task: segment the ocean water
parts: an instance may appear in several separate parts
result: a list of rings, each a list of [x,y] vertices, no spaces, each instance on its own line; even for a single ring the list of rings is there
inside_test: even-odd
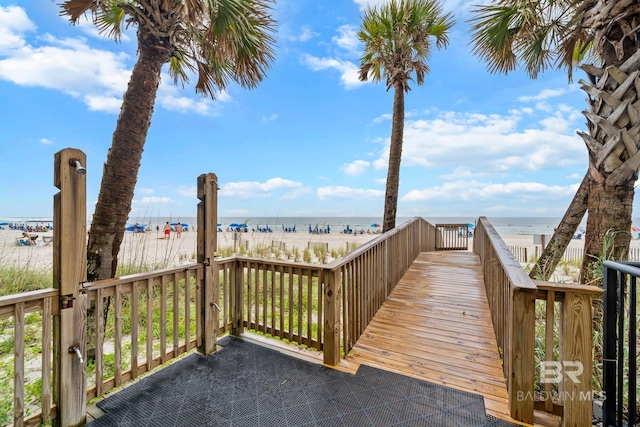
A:
[[[223,230],[228,228],[232,224],[239,224],[246,223],[249,230],[255,230],[269,228],[275,232],[281,232],[285,228],[289,229],[295,227],[297,232],[309,233],[309,228],[329,229],[331,233],[339,233],[348,227],[354,230],[371,230],[382,229],[374,226],[382,223],[382,217],[219,217],[218,222]],[[543,217],[487,217],[499,234],[504,235],[518,235],[553,234],[553,230],[560,222],[561,218]],[[157,226],[161,228],[165,221],[187,223],[194,229],[197,225],[197,217],[161,217],[159,218],[130,218],[129,224],[139,223],[144,224],[153,229]],[[444,224],[448,223],[465,224],[475,224],[478,218],[474,217],[425,217],[426,220],[433,224]],[[412,218],[397,218],[396,224],[398,225]],[[583,229],[586,225],[586,218],[581,226]]]

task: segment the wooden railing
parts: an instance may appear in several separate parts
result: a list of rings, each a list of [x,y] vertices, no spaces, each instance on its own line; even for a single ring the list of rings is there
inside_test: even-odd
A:
[[[435,227],[420,218],[415,218],[391,231],[379,236],[342,258],[325,265],[307,264],[236,256],[217,260],[214,265],[218,272],[220,301],[220,333],[230,332],[237,335],[247,328],[323,351],[325,363],[333,365],[338,363],[342,354],[348,353],[378,309],[420,252],[434,250],[435,244]]]
[[[536,246],[531,245],[527,247],[515,246],[509,246],[509,249],[517,260],[522,263],[532,262],[532,260],[536,260],[542,254],[542,249],[540,245]],[[562,260],[567,262],[580,261],[584,258],[584,247],[567,247],[564,252]],[[633,261],[637,262],[640,261],[640,247],[630,247],[628,255],[628,261]]]
[[[12,425],[41,425],[56,417],[56,406],[52,400],[52,350],[53,316],[57,314],[57,304],[59,293],[57,289],[45,289],[41,290],[0,297],[0,320],[7,319],[13,326],[13,375],[14,379],[13,390],[13,404]],[[26,351],[40,353],[40,361],[39,366],[35,364],[33,376],[41,379],[41,390],[37,400],[39,400],[39,411],[35,410],[31,416],[26,416],[27,406],[25,399],[25,385],[26,381],[25,360]],[[35,343],[28,344],[27,340],[26,328],[31,325],[26,325],[26,314],[36,312],[41,316],[41,333]],[[34,340],[32,334],[30,340]]]
[[[465,223],[463,224],[435,224],[436,232],[435,239],[436,237],[435,250],[468,250],[469,234],[469,225]]]
[[[87,362],[94,372],[88,380],[87,397],[91,399],[136,378],[140,375],[200,345],[202,334],[200,330],[202,307],[201,295],[199,290],[204,268],[201,264],[191,264],[186,266],[83,284],[82,292],[86,294],[95,311],[95,327],[89,329],[96,331],[96,335],[88,338],[88,342],[95,343],[95,358]],[[110,306],[106,320],[104,316],[106,305]]]
[[[531,280],[486,218],[480,217],[474,235],[474,252],[479,254],[496,337],[503,359],[503,367],[509,398],[510,414],[514,419],[529,423],[534,422],[534,407],[563,416],[563,425],[583,426],[591,423],[591,376],[592,354],[591,297],[599,292],[597,287],[562,285]],[[536,314],[536,300],[541,301],[544,308],[541,325],[544,332],[544,355],[539,366],[535,366]],[[534,391],[536,371],[543,376],[541,389]],[[560,315],[556,315],[556,303],[561,303]],[[562,369],[567,369],[567,375],[561,376]],[[553,397],[561,397],[554,404]]]
[[[473,251],[479,255],[497,342],[503,358],[503,369],[506,380],[509,397],[510,413],[514,419],[533,424],[534,402],[534,349],[535,327],[535,298],[537,290],[535,285],[512,255],[487,218],[481,217],[476,227],[473,242]]]
[[[593,335],[592,312],[592,297],[602,296],[603,289],[593,286],[574,284],[561,284],[535,280],[538,291],[536,296],[537,302],[537,326],[544,331],[544,341],[540,340],[536,347],[542,355],[539,361],[539,378],[534,396],[535,400],[534,408],[561,416],[566,422],[562,425],[581,426],[590,425],[592,421],[592,402],[593,398],[592,383]]]
[[[415,218],[367,243],[346,256],[325,267],[324,278],[325,283],[324,344],[324,362],[333,366],[340,360],[340,354],[347,354],[351,349],[384,301],[414,261],[420,252],[435,250],[435,227],[421,218]]]
[[[228,332],[238,334],[247,329],[267,334],[315,349],[322,350],[322,315],[323,311],[322,282],[322,266],[281,261],[260,259],[238,256],[218,260],[215,264],[219,272],[220,290],[220,334]]]

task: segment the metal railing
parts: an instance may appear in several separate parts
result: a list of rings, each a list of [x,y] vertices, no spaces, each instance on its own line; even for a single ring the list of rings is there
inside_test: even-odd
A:
[[[638,303],[637,294],[638,290],[637,279],[640,275],[640,263],[604,261],[604,317],[603,336],[604,344],[603,389],[605,397],[603,404],[603,425],[607,427],[614,426],[618,427],[638,425],[637,387],[638,363],[637,346],[638,334],[637,311]]]

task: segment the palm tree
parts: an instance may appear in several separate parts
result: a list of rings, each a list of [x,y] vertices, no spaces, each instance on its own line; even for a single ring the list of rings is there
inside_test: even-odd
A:
[[[560,223],[538,260],[530,272],[529,276],[533,279],[538,279],[546,281],[551,277],[574,235],[584,217],[587,210],[588,200],[589,178],[588,172],[583,179]]]
[[[383,233],[395,227],[404,126],[404,94],[410,90],[409,82],[414,80],[411,74],[415,74],[415,82],[419,85],[424,84],[424,80],[430,69],[425,62],[431,57],[434,39],[436,48],[446,47],[448,43],[448,32],[454,23],[451,14],[443,14],[442,8],[436,0],[391,0],[377,7],[370,7],[365,11],[358,37],[364,44],[364,54],[361,59],[359,77],[361,81],[372,80],[378,83],[384,76],[386,80],[387,90],[394,89],[393,115],[384,209]]]
[[[196,92],[215,98],[216,91],[223,90],[233,81],[252,89],[262,80],[274,57],[273,47],[275,43],[272,34],[275,24],[269,13],[271,0],[218,0],[214,2],[201,0],[66,0],[61,5],[61,15],[66,16],[75,24],[88,13],[97,29],[119,41],[125,25],[137,28],[138,60],[134,66],[112,139],[112,144],[104,167],[101,186],[93,217],[88,247],[88,279],[95,280],[114,277],[117,266],[117,259],[132,201],[143,150],[152,115],[163,66],[169,64],[168,70],[175,84],[188,82],[191,73],[197,77]]]
[[[502,0],[476,9],[472,24],[474,52],[489,64],[489,71],[507,73],[514,70],[521,64],[532,79],[550,67],[567,70],[570,82],[576,65],[586,73],[588,79],[579,81],[587,96],[588,110],[583,113],[587,119],[588,133],[578,132],[585,142],[589,156],[589,171],[587,205],[588,214],[584,257],[581,272],[581,283],[590,283],[598,274],[591,265],[603,255],[616,259],[626,259],[628,255],[635,183],[640,165],[640,107],[638,89],[640,85],[640,4],[635,0],[608,1],[604,0],[550,0],[534,2],[518,0]],[[615,236],[610,254],[602,254],[606,234]]]

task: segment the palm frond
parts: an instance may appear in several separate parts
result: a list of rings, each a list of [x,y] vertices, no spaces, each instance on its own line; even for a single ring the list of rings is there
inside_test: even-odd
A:
[[[387,90],[395,86],[402,87],[404,91],[410,90],[409,82],[414,80],[411,75],[415,74],[416,84],[422,85],[430,69],[425,63],[430,59],[434,45],[438,49],[448,46],[448,33],[454,23],[451,13],[445,14],[437,0],[392,0],[388,3],[368,8],[364,12],[360,29],[358,33],[359,40],[364,44],[364,53],[360,59],[359,79],[365,81],[370,78],[374,81],[379,81],[384,77],[386,81]]]
[[[548,68],[566,69],[570,78],[574,67],[579,59],[584,59],[590,46],[586,38],[588,30],[580,25],[582,8],[585,3],[568,0],[550,0],[534,2],[523,0],[502,0],[493,4],[481,6],[474,10],[471,22],[473,53],[486,62],[490,72],[507,73],[515,70],[521,62],[524,69],[533,79]]]

